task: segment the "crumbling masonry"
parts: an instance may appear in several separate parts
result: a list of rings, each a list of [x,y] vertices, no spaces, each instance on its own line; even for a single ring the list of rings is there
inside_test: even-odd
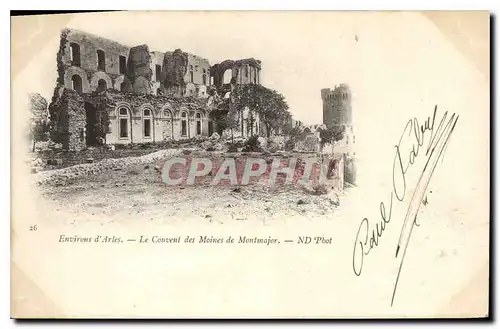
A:
[[[59,50],[57,54],[57,64],[58,76],[50,108],[52,126],[51,136],[55,141],[63,144],[63,148],[69,150],[79,150],[89,146],[104,144],[120,144],[156,142],[172,139],[192,138],[198,136],[209,136],[217,129],[209,114],[212,110],[216,110],[216,99],[227,94],[235,84],[260,83],[261,61],[252,58],[234,61],[230,60],[211,66],[208,60],[178,49],[165,52],[151,51],[147,45],[141,45],[130,47],[87,33],[71,29],[64,29],[61,34]],[[246,126],[242,115],[242,126]],[[248,130],[243,128],[242,135]],[[259,121],[252,120],[259,126]],[[253,131],[261,130],[257,127]]]

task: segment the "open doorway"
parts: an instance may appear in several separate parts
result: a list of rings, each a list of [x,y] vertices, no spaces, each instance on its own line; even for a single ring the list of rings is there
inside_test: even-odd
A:
[[[99,135],[98,128],[98,116],[97,109],[91,104],[86,102],[85,105],[86,118],[85,133],[85,140],[86,146],[96,146],[100,145],[98,135]]]
[[[210,120],[208,123],[208,136],[212,136],[213,132],[213,122]]]

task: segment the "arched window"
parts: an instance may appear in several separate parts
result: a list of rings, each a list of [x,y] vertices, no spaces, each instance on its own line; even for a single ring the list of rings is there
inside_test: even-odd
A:
[[[143,112],[143,134],[145,138],[150,138],[151,136],[151,110],[149,109],[145,109]]]
[[[182,112],[181,115],[181,136],[187,136],[187,114],[186,112]]]
[[[164,110],[163,115],[165,118],[171,118],[171,112],[168,110]]]
[[[123,81],[120,85],[120,91],[125,91],[126,87],[126,83],[124,82]]]
[[[157,88],[157,96],[159,96],[163,95],[161,88]]]
[[[105,80],[104,79],[100,79],[98,82],[98,85],[96,91],[99,92],[99,93],[107,90],[107,84]]]
[[[124,56],[119,56],[119,68],[120,74],[125,74],[127,69],[126,61],[126,57]]]
[[[155,81],[159,82],[160,80],[161,82],[161,73],[162,69],[161,65],[155,65]]]
[[[120,108],[119,111],[119,137],[123,139],[125,139],[129,137],[129,114],[127,109],[125,108]]]
[[[230,69],[228,69],[224,72],[223,77],[223,84],[227,84],[231,83],[232,75],[232,70]]]
[[[71,52],[70,50],[71,62],[73,64],[71,65],[80,67],[81,65],[80,52],[80,48],[79,44],[75,43],[71,43],[70,46]]]
[[[79,93],[82,93],[82,80],[80,76],[76,74],[72,76],[72,89]]]
[[[202,126],[201,115],[200,113],[196,113],[196,133],[197,135],[201,135],[202,133]]]
[[[97,50],[97,58],[98,70],[101,71],[105,71],[105,55],[104,51],[100,50]]]

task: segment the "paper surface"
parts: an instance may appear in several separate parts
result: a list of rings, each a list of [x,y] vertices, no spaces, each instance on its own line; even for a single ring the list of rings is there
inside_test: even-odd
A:
[[[139,317],[170,318],[403,318],[411,317],[450,318],[486,317],[489,313],[489,223],[490,137],[489,12],[119,12],[107,13],[12,17],[12,206],[11,233],[12,317],[105,318]],[[352,125],[355,129],[356,183],[339,191],[339,204],[329,205],[323,196],[313,197],[299,189],[266,197],[243,185],[238,193],[233,187],[169,186],[141,179],[156,165],[133,164],[119,172],[112,170],[76,179],[74,183],[46,188],[33,183],[41,174],[29,172],[33,154],[27,132],[29,128],[29,93],[38,93],[51,103],[58,74],[57,59],[62,29],[75,29],[132,47],[147,44],[150,51],[169,52],[178,48],[208,60],[211,65],[230,59],[257,58],[262,64],[259,83],[284,95],[293,118],[311,125],[324,123],[321,89],[347,83],[352,91]],[[420,201],[418,179],[426,173],[432,175]],[[277,240],[281,243],[238,243],[241,237]],[[396,154],[401,139],[406,145],[399,151],[406,170],[402,176]],[[406,213],[413,207],[414,215],[407,219],[407,235],[400,240]],[[92,239],[87,243],[63,242],[66,236]],[[200,243],[200,236],[222,238],[222,243]],[[424,154],[433,147],[444,150],[440,157]],[[101,243],[104,236],[120,238],[122,243]],[[179,242],[156,243],[160,238],[179,238]],[[302,237],[312,237],[313,243],[300,243]],[[435,162],[435,170],[424,169]]]

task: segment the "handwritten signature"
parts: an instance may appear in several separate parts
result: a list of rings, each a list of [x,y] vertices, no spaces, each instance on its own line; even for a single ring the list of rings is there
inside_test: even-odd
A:
[[[353,253],[353,269],[356,276],[361,276],[364,256],[368,256],[372,249],[377,247],[386,227],[390,223],[392,215],[392,209],[394,198],[400,202],[406,200],[407,182],[406,177],[408,171],[415,162],[418,155],[425,151],[426,162],[416,185],[414,193],[409,198],[409,205],[405,215],[396,250],[396,258],[401,255],[399,268],[392,295],[391,307],[393,304],[405,256],[414,226],[419,226],[417,219],[418,212],[439,159],[443,157],[446,148],[460,116],[454,113],[450,117],[446,111],[436,127],[437,106],[435,106],[432,117],[428,117],[423,124],[419,124],[418,120],[415,118],[408,121],[397,144],[393,162],[392,187],[388,210],[384,202],[380,202],[380,218],[373,228],[368,219],[363,217],[357,232]]]

